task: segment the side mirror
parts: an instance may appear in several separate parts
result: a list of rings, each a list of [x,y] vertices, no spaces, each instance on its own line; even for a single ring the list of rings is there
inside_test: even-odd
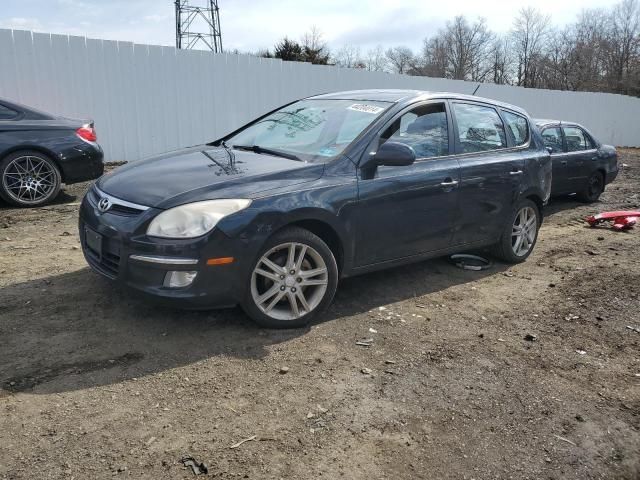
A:
[[[405,144],[394,142],[386,142],[379,148],[373,157],[375,164],[389,166],[407,166],[413,164],[417,158],[413,148]]]
[[[546,150],[547,150],[549,154],[553,154],[554,152],[553,148],[548,146],[547,145]]]

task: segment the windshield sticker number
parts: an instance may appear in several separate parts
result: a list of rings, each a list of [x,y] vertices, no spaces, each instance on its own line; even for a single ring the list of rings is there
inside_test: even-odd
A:
[[[384,110],[384,108],[372,105],[360,104],[354,104],[346,108],[348,108],[348,109],[371,114],[377,114]]]

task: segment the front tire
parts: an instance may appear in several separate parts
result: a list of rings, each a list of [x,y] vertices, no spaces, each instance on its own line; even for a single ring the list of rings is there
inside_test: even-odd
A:
[[[62,183],[60,171],[55,163],[47,156],[39,152],[26,150],[11,153],[0,161],[0,197],[12,205],[20,207],[34,207],[41,206],[49,202],[58,195]]]
[[[577,193],[577,198],[581,201],[587,203],[593,203],[597,201],[604,190],[604,178],[601,172],[594,172],[589,178],[585,187],[583,191]]]
[[[522,199],[517,205],[510,217],[503,231],[500,241],[494,246],[493,251],[494,255],[508,263],[520,263],[526,260],[533,250],[536,243],[540,224],[540,213],[536,204],[532,201],[528,199]]]
[[[255,261],[249,280],[249,285],[241,308],[259,325],[269,328],[293,328],[305,326],[326,309],[333,299],[338,283],[338,273],[337,264],[333,253],[324,241],[310,231],[297,227],[291,227],[278,232],[266,242]]]

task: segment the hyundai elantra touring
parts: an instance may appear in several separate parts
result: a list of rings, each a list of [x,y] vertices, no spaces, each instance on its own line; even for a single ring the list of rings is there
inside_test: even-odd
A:
[[[517,107],[481,98],[455,94],[397,90],[363,90],[320,95],[296,101],[260,117],[219,140],[124,166],[97,180],[82,202],[79,225],[83,251],[89,265],[103,276],[170,303],[195,309],[239,305],[262,326],[285,328],[305,325],[330,305],[341,278],[480,247],[491,247],[496,256],[513,263],[524,261],[533,251],[551,186],[551,161],[540,134],[525,111]]]

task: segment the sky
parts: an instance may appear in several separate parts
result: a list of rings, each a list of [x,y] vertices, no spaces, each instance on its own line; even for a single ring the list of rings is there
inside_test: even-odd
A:
[[[297,40],[313,25],[322,32],[324,39],[333,50],[345,45],[358,46],[363,52],[379,44],[384,47],[405,45],[415,50],[421,49],[423,38],[434,33],[454,16],[463,14],[470,18],[484,17],[491,29],[497,32],[507,32],[511,27],[513,19],[520,8],[531,5],[552,16],[552,23],[558,27],[572,22],[583,8],[611,7],[617,0],[439,0],[324,0],[320,1],[286,0],[219,0],[223,45],[226,50],[254,51],[272,46],[285,35]],[[0,0],[0,28],[12,28],[160,45],[175,45],[174,0]],[[207,0],[191,0],[192,5],[205,5]]]

